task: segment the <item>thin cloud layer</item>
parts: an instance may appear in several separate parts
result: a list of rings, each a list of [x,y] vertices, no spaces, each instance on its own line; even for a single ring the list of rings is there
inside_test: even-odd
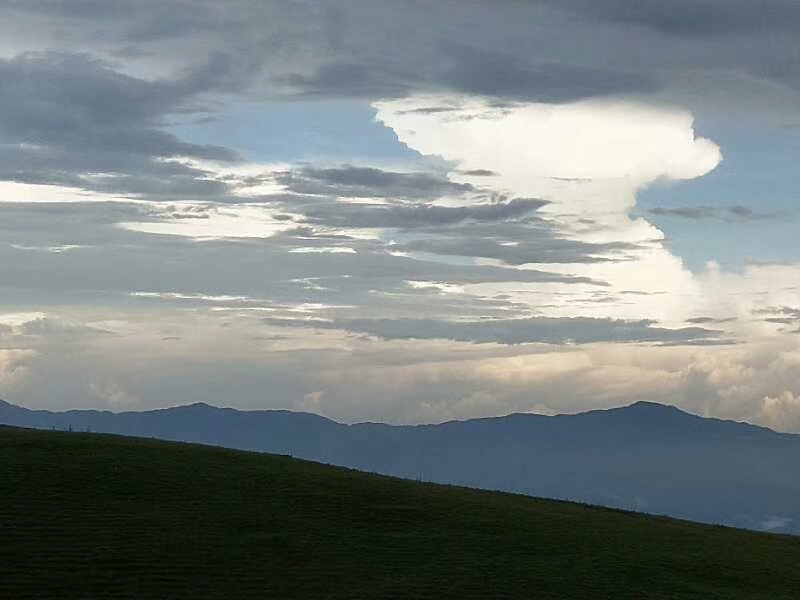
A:
[[[727,207],[697,206],[687,207],[657,207],[649,210],[649,214],[660,216],[680,217],[688,219],[699,220],[715,219],[731,221],[732,220],[753,220],[774,219],[777,215],[757,212],[750,208],[739,205]]]
[[[358,319],[323,322],[308,322],[303,324],[324,328],[334,327],[387,339],[444,339],[464,342],[510,344],[539,343],[552,344],[581,344],[599,342],[644,342],[689,343],[705,340],[712,340],[719,332],[698,327],[671,329],[653,327],[653,322],[645,320],[635,321],[626,321],[606,319],[566,318],[488,319],[470,322],[458,322],[407,318],[394,320],[382,319],[368,320]]]

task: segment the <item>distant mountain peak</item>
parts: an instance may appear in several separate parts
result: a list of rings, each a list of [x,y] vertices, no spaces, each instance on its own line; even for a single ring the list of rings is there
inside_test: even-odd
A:
[[[662,431],[669,429],[682,429],[687,426],[693,429],[700,424],[709,424],[720,421],[716,419],[709,419],[688,412],[676,406],[649,401],[639,401],[629,405],[606,409],[598,409],[574,415],[579,418],[584,417],[591,420],[598,419],[608,423],[616,423],[620,425],[633,426],[650,429],[655,428]]]
[[[680,413],[688,415],[691,414],[674,405],[664,404],[651,401],[638,401],[627,406],[621,407],[615,410],[626,410],[642,412],[646,411],[652,412],[673,413],[671,414]]]
[[[199,401],[201,402],[196,402],[184,405],[177,406],[173,408],[196,409],[213,409],[215,410],[220,408],[209,404],[205,402]]]
[[[586,415],[603,415],[611,417],[615,416],[619,417],[626,416],[630,417],[653,418],[667,418],[692,417],[701,418],[678,407],[673,405],[659,403],[651,401],[638,401],[631,404],[622,406],[603,409],[593,409],[579,413],[575,413],[575,416]]]

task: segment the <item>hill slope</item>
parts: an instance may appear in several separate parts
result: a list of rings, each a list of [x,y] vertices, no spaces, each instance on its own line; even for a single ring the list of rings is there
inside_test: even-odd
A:
[[[28,427],[85,430],[211,444],[246,450],[286,454],[315,461],[408,478],[585,502],[732,526],[800,534],[800,436],[783,434],[746,424],[696,417],[672,407],[642,402],[625,408],[551,417],[524,414],[422,426],[396,426],[366,423],[347,426],[315,415],[282,411],[240,411],[199,404],[145,412],[70,411],[64,412],[33,411],[0,402],[0,423]]]
[[[215,448],[109,436],[0,428],[0,598],[400,598],[666,599],[795,599],[800,585],[800,539],[754,533],[510,495],[404,481],[275,456],[258,455]]]

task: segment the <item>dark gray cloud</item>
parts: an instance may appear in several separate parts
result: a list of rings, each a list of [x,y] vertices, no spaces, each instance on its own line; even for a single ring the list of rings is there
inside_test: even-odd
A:
[[[590,243],[564,238],[550,224],[535,213],[547,202],[529,198],[507,198],[500,194],[453,182],[443,176],[429,173],[399,173],[372,168],[346,167],[325,169],[307,168],[280,173],[276,179],[298,196],[274,195],[259,198],[280,205],[305,226],[321,226],[343,228],[385,228],[406,230],[391,246],[394,251],[421,252],[449,257],[475,257],[495,259],[514,266],[530,263],[589,263],[625,259],[625,252],[636,248],[628,243]],[[462,196],[472,204],[457,206],[432,205],[424,202],[446,194]],[[336,201],[341,197],[386,198],[386,204],[351,203]]]
[[[490,177],[498,175],[498,174],[490,170],[484,169],[473,169],[471,170],[461,171],[462,174],[472,176],[486,177]]]
[[[704,325],[707,323],[712,323],[715,321],[714,317],[695,317],[692,319],[686,319],[686,323],[691,323],[695,325]]]
[[[446,44],[426,70],[416,71],[404,66],[382,64],[328,63],[322,65],[311,75],[293,75],[285,78],[285,82],[300,89],[303,96],[339,96],[359,98],[402,97],[415,90],[431,90],[447,88],[461,92],[499,97],[510,100],[524,100],[544,102],[566,102],[589,97],[607,96],[616,94],[654,92],[658,86],[653,77],[645,73],[564,64],[531,62],[530,58],[509,53],[461,45]]]
[[[100,48],[118,58],[150,60],[169,52],[171,61],[195,65],[212,55],[227,57],[223,77],[218,73],[213,86],[218,93],[248,90],[258,97],[292,96],[381,98],[402,96],[411,92],[459,91],[487,95],[501,100],[517,99],[559,102],[600,96],[664,94],[691,104],[718,91],[685,84],[688,79],[715,81],[759,78],[800,88],[800,76],[795,61],[800,35],[800,5],[794,0],[678,0],[669,3],[652,0],[551,0],[491,2],[444,0],[435,4],[360,0],[325,0],[282,3],[236,0],[223,4],[209,0],[195,0],[189,9],[183,0],[144,1],[133,10],[127,1],[25,2],[14,0],[0,6],[0,16],[11,34],[37,23],[45,36],[56,33],[73,47]]]
[[[140,194],[148,197],[186,195],[221,195],[228,189],[223,183],[209,180],[206,171],[166,160],[178,157],[231,161],[239,158],[233,151],[220,147],[185,143],[160,128],[168,113],[191,109],[190,101],[197,95],[214,87],[216,72],[224,72],[225,65],[212,63],[175,80],[152,81],[121,74],[105,63],[86,55],[44,52],[23,54],[0,62],[0,178],[27,183],[63,185],[104,192]]]
[[[224,7],[210,1],[196,0],[189,9],[181,0],[142,0],[137,3],[137,11],[132,11],[128,0],[71,0],[68,4],[57,0],[7,0],[3,6],[8,9],[69,18],[124,22],[127,30],[149,38],[164,36],[173,37],[199,31],[224,31],[258,17],[283,15],[290,21],[294,11],[298,18],[316,15],[319,22],[309,31],[324,32],[325,41],[332,45],[341,44],[352,24],[353,14],[360,8],[365,20],[380,13],[389,14],[418,11],[427,14],[432,24],[439,24],[443,14],[431,6],[415,6],[407,1],[393,11],[372,8],[376,3],[346,1],[293,2],[291,7],[261,7],[259,0],[233,0]],[[519,16],[532,15],[541,4],[615,22],[640,24],[668,34],[695,35],[719,33],[794,30],[800,18],[800,10],[795,0],[677,0],[665,4],[654,0],[607,0],[599,3],[588,0],[533,0],[525,3],[514,0],[500,0],[491,4],[496,11],[513,13]],[[450,11],[452,20],[457,22],[466,18],[456,13],[455,8],[460,6],[463,13],[480,12],[480,2],[459,3],[443,1],[440,11]],[[488,13],[486,20],[492,24],[493,16]]]
[[[613,259],[609,255],[631,247],[626,244],[617,243],[595,244],[566,239],[557,238],[543,232],[539,239],[533,231],[528,239],[515,245],[508,245],[498,239],[474,237],[458,237],[454,236],[426,239],[421,239],[399,244],[398,249],[409,251],[419,251],[442,255],[478,257],[496,259],[510,265],[520,265],[532,263],[584,263],[605,262]]]
[[[297,326],[312,326],[320,328],[340,328],[385,339],[446,339],[466,342],[512,344],[535,343],[564,344],[571,343],[579,344],[599,342],[632,342],[689,343],[716,338],[720,332],[697,327],[674,329],[654,327],[652,321],[645,320],[631,321],[608,319],[578,318],[543,318],[503,319],[490,319],[468,322],[458,322],[429,319],[344,319],[327,322],[292,322]],[[269,324],[282,324],[280,320],[266,319]]]
[[[282,205],[286,211],[299,216],[298,220],[306,226],[312,225],[342,228],[386,228],[413,231],[412,237],[402,237],[392,246],[393,250],[429,253],[453,257],[476,257],[497,259],[514,266],[530,263],[545,263],[596,262],[622,259],[624,251],[633,249],[629,244],[617,243],[595,244],[566,239],[558,235],[551,224],[538,217],[535,212],[547,203],[539,199],[521,198],[508,199],[495,193],[488,193],[469,185],[455,183],[440,175],[422,172],[402,173],[370,168],[348,166],[339,168],[319,169],[309,167],[279,174],[277,180],[298,196],[277,196],[260,198]],[[443,195],[469,196],[469,201],[478,203],[461,206],[441,206],[422,203]],[[336,197],[386,198],[387,204],[346,203],[337,201]]]
[[[403,70],[392,72],[385,69],[384,65],[377,64],[373,65],[353,63],[334,62],[320,65],[312,75],[293,74],[285,77],[282,81],[300,90],[299,96],[326,97],[334,96],[369,99],[387,97],[401,97],[407,95],[413,88],[413,83],[416,78],[410,72]]]
[[[539,219],[534,214],[513,222],[505,223],[492,223],[482,222],[452,227],[437,231],[435,236],[421,237],[398,243],[397,248],[406,251],[418,251],[449,256],[467,256],[496,259],[510,265],[520,265],[530,263],[583,263],[606,262],[610,260],[624,260],[626,251],[634,250],[635,246],[627,243],[591,243],[560,237],[551,225]]]
[[[544,0],[552,5],[576,11],[580,14],[598,17],[609,21],[642,25],[667,34],[683,36],[694,36],[742,33],[797,32],[800,27],[800,5],[794,0],[673,0],[669,2],[660,2],[656,0],[612,0],[601,2],[590,0]]]
[[[305,227],[316,226],[343,228],[386,228],[404,230],[391,246],[394,251],[421,252],[448,257],[475,257],[495,259],[514,266],[530,263],[590,263],[625,259],[625,252],[636,248],[629,243],[589,243],[565,238],[559,235],[552,224],[540,218],[535,212],[547,203],[539,199],[521,198],[507,199],[501,195],[454,183],[440,176],[426,173],[396,173],[373,168],[346,167],[334,169],[305,169],[298,171],[286,171],[278,176],[278,181],[300,196],[268,196],[260,198],[280,205]],[[449,193],[468,196],[474,204],[459,206],[439,206],[421,202]],[[337,201],[338,196],[386,198],[386,204],[349,203]],[[306,230],[305,236],[315,235]]]
[[[169,26],[179,22],[196,26],[209,16],[212,4],[201,2],[192,5],[193,10],[185,10],[189,7],[185,4],[157,0],[140,0],[137,5],[141,12],[132,11],[128,0],[72,0],[66,4],[57,0],[39,0],[35,2],[28,2],[24,0],[5,0],[4,7],[8,9],[44,14],[52,14],[64,18],[106,19],[119,20],[133,24],[140,20],[148,22],[153,29],[171,29],[171,36],[186,29],[186,25],[181,24],[176,30],[158,22],[159,17],[166,19]]]
[[[419,260],[389,253],[384,242],[351,238],[333,231],[328,235],[303,226],[266,239],[208,241],[200,243],[191,238],[147,234],[115,227],[115,223],[158,220],[147,205],[115,202],[0,204],[0,281],[8,282],[3,291],[4,302],[21,310],[70,303],[93,304],[128,302],[129,292],[148,292],[246,296],[272,303],[291,305],[306,302],[354,306],[388,314],[402,314],[409,305],[416,311],[430,309],[439,301],[451,312],[465,308],[466,301],[461,297],[430,299],[430,292],[408,288],[407,280],[461,284],[516,281],[525,282],[578,283],[603,285],[585,277],[574,277],[537,270]],[[355,253],[343,254],[291,252],[296,249],[346,247]],[[477,315],[491,304],[475,299]],[[158,205],[169,212],[170,204]]]
[[[794,323],[798,320],[797,318],[787,317],[770,317],[763,320],[770,323],[779,324],[790,325]]]
[[[406,205],[363,205],[359,204],[329,203],[309,208],[303,211],[307,222],[343,227],[374,228],[390,228],[411,229],[429,227],[437,228],[467,222],[491,222],[508,220],[524,216],[540,208],[544,203],[540,201],[525,199],[515,199],[507,202],[468,206],[452,207],[425,205],[410,206]]]
[[[529,56],[462,46],[450,48],[445,57],[450,63],[435,79],[459,91],[503,98],[553,103],[566,102],[591,97],[652,92],[658,88],[657,83],[650,74],[586,66],[562,64],[553,62],[532,62]]]
[[[800,308],[788,306],[783,306],[779,307],[771,307],[755,310],[753,314],[763,317],[763,321],[770,323],[781,325],[795,325],[800,324]]]
[[[388,171],[376,168],[347,165],[335,168],[319,168],[309,167],[284,172],[276,175],[276,180],[294,193],[303,194],[323,194],[335,196],[374,197],[386,197],[430,200],[445,195],[460,195],[474,189],[472,185],[453,182],[443,175],[423,172],[411,172],[407,173]]]
[[[688,323],[698,325],[705,325],[715,323],[719,324],[724,323],[735,321],[735,318],[725,318],[703,317],[696,317],[685,320]]]
[[[747,221],[757,221],[776,218],[776,214],[759,212],[747,207],[738,205],[736,206],[722,207],[704,206],[682,207],[657,207],[649,210],[649,214],[660,216],[668,216],[685,218],[695,220],[705,220],[712,219],[730,221],[738,220]]]

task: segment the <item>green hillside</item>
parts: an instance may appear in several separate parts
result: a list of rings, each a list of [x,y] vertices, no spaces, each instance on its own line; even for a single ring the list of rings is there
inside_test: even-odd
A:
[[[404,481],[280,457],[244,453],[215,448],[99,435],[0,428],[0,598],[190,598],[398,598],[675,599],[800,598],[800,538],[766,535],[517,496]]]

